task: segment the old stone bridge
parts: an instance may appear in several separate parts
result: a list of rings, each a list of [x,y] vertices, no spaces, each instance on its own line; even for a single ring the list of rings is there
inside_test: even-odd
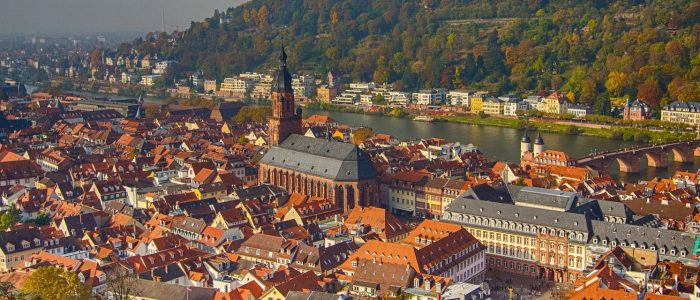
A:
[[[663,168],[668,167],[670,158],[673,162],[688,163],[692,163],[695,157],[700,155],[700,140],[692,140],[694,141],[677,142],[655,145],[651,145],[632,148],[627,148],[594,154],[578,159],[577,166],[587,166],[600,171],[607,171],[612,163],[618,161],[620,172],[631,173],[639,173],[642,165],[642,158],[646,157],[648,167]]]

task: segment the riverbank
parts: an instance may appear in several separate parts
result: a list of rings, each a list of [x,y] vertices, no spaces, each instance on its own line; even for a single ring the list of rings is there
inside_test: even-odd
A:
[[[484,117],[476,116],[450,116],[440,117],[450,122],[454,122],[466,124],[503,127],[518,129],[522,129],[571,135],[581,135],[598,137],[624,141],[633,141],[641,143],[649,143],[653,144],[687,140],[692,140],[696,138],[696,133],[690,132],[674,132],[666,130],[663,131],[628,127],[588,126],[584,124],[567,123],[561,124],[554,121],[537,119],[525,119],[498,117],[488,116]]]
[[[508,117],[482,116],[475,115],[461,115],[457,116],[434,116],[437,118],[448,122],[484,126],[489,126],[546,132],[573,135],[580,135],[605,138],[614,140],[656,144],[695,139],[697,134],[693,132],[681,132],[666,130],[655,130],[640,128],[583,123],[579,124],[572,122],[560,122],[533,118],[527,119]],[[369,111],[357,106],[345,106],[316,103],[311,103],[306,106],[315,110],[345,112],[374,115],[380,115],[398,118],[413,118],[420,114],[412,114],[400,108],[377,107],[375,111]]]

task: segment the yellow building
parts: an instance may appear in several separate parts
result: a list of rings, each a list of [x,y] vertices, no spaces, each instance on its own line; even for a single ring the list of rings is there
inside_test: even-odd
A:
[[[700,125],[700,102],[683,102],[675,101],[670,103],[663,108],[661,112],[661,120],[664,121],[669,122],[686,124],[694,126]]]
[[[374,135],[374,133],[372,129],[368,127],[364,127],[353,130],[351,133],[351,139],[353,144],[358,145],[373,135]]]
[[[530,276],[558,282],[572,282],[581,276],[587,262],[587,228],[581,225],[587,222],[585,215],[555,210],[550,207],[539,207],[534,203],[509,204],[470,199],[460,196],[444,215],[444,221],[460,224],[487,247],[487,265],[493,270],[525,276]],[[542,196],[543,190],[521,190],[521,192]],[[553,193],[547,197],[555,197]]]
[[[41,240],[39,239],[40,235],[39,230],[34,227],[29,228],[24,228],[8,231],[4,231],[0,232],[0,272],[4,272],[13,269],[17,269],[24,261],[32,255],[41,251],[43,248]]]
[[[544,112],[550,114],[562,114],[567,112],[570,103],[568,99],[565,95],[560,93],[555,92],[547,96],[544,100]]]
[[[504,105],[503,101],[499,100],[499,99],[491,97],[484,100],[482,105],[483,107],[483,112],[489,115],[503,115]]]
[[[220,89],[216,80],[205,80],[204,83],[204,91],[205,93],[212,92],[216,92]]]
[[[481,91],[470,97],[469,102],[470,108],[470,112],[477,113],[483,111],[483,104],[485,100],[485,99],[490,97],[488,93],[486,92]]]
[[[332,87],[325,86],[321,86],[317,88],[317,98],[319,102],[326,103],[330,103],[332,99],[334,99],[337,95],[337,89]]]

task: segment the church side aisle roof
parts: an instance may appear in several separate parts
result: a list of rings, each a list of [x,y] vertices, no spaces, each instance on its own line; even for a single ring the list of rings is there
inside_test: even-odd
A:
[[[355,145],[346,143],[314,138],[294,134],[285,139],[279,146],[273,146],[263,158],[260,163],[267,164],[338,181],[351,181],[375,178],[376,173],[369,156]]]

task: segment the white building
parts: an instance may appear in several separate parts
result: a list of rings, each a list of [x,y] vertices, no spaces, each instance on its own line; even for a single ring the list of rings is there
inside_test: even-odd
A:
[[[443,159],[448,161],[458,157],[463,153],[463,149],[462,145],[458,142],[448,143],[440,145],[430,145],[426,148],[420,150],[421,154],[428,160]]]
[[[540,96],[530,96],[523,100],[528,105],[528,109],[544,110],[544,104],[543,100],[544,98]]]
[[[385,98],[386,98],[387,102],[393,104],[400,104],[405,105],[409,103],[411,98],[411,94],[406,92],[397,92],[391,91],[393,92],[388,92]]]
[[[300,75],[302,76],[297,76],[292,79],[292,87],[294,94],[297,99],[308,98],[312,97],[314,95],[316,88],[315,84],[315,80],[312,76],[306,75]]]
[[[444,103],[446,98],[446,93],[445,89],[430,89],[426,90],[421,90],[418,92],[413,94],[413,99],[416,104],[425,105],[435,105]]]
[[[447,93],[446,98],[447,96],[447,101],[450,105],[459,106],[469,106],[470,95],[473,94],[469,91],[457,90],[452,90]]]
[[[338,104],[344,104],[349,105],[357,103],[360,101],[360,95],[365,91],[359,90],[346,90],[332,100],[333,103]]]
[[[572,114],[577,118],[585,118],[591,109],[587,106],[583,105],[570,105],[567,109],[567,113]]]
[[[225,92],[242,93],[246,93],[252,90],[254,86],[254,80],[250,78],[242,77],[236,77],[232,78],[225,78],[220,87],[220,91]]]
[[[161,75],[146,75],[142,76],[140,81],[139,83],[140,85],[149,86],[153,86],[158,79],[161,78]]]
[[[528,106],[527,102],[522,101],[520,97],[513,95],[508,95],[504,96],[501,96],[497,98],[503,101],[503,115],[508,116],[517,116],[516,111],[523,111],[528,110]]]
[[[350,89],[357,90],[371,90],[376,88],[376,84],[373,82],[364,83],[360,82],[355,82],[357,83],[351,83],[350,85]]]
[[[168,61],[165,61],[157,62],[153,70],[153,74],[165,74],[169,68],[175,65],[177,61],[166,60]]]

